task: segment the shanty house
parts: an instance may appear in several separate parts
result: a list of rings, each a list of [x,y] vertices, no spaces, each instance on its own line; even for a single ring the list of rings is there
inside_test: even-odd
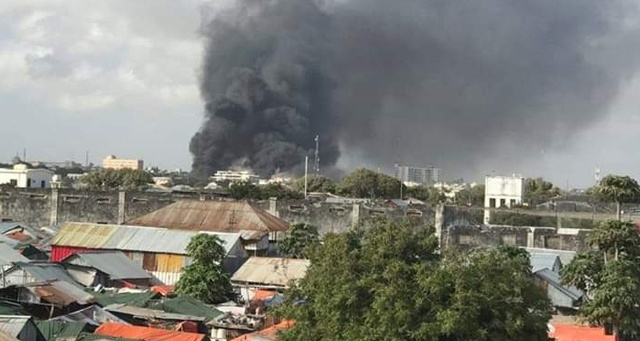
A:
[[[279,290],[286,289],[290,283],[303,279],[306,273],[311,261],[303,259],[281,258],[259,257],[251,257],[235,272],[231,278],[232,283],[235,287],[239,288],[242,295],[247,301],[254,296],[255,291],[261,289],[274,289]]]
[[[103,252],[80,252],[65,258],[62,262],[68,273],[77,281],[87,287],[92,287],[99,284],[105,287],[149,287],[153,276],[144,270],[120,251],[107,251]]]
[[[40,332],[30,316],[18,316],[0,315],[0,336],[0,340],[5,340],[5,337],[10,337],[22,341],[47,341]]]
[[[46,282],[60,280],[76,286],[80,286],[66,271],[61,265],[53,263],[43,262],[14,262],[12,266],[4,271],[3,275],[0,279],[0,287],[14,286],[23,286],[30,283],[39,282]]]
[[[148,214],[128,221],[128,225],[159,227],[178,230],[240,233],[246,250],[252,255],[264,255],[270,250],[270,241],[272,250],[279,239],[288,229],[289,223],[247,202],[211,201],[179,201]]]
[[[578,308],[581,303],[584,296],[584,292],[572,286],[566,286],[562,284],[558,273],[546,268],[534,273],[534,278],[539,286],[541,286],[546,292],[554,307],[563,310],[574,310]]]
[[[223,265],[228,272],[233,273],[247,257],[247,253],[243,247],[238,233],[225,233],[171,230],[164,228],[160,228],[120,225],[109,225],[86,223],[65,223],[52,241],[51,260],[56,262],[61,261],[73,254],[86,252],[121,251],[138,266],[154,276],[153,285],[157,282],[172,285],[178,281],[182,273],[182,269],[191,262],[186,249],[193,236],[202,233],[212,234],[221,239],[226,255]]]

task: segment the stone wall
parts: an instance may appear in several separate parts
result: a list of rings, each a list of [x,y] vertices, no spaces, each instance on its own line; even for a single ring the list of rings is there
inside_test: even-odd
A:
[[[292,201],[270,200],[255,202],[256,205],[291,223],[303,222],[318,226],[321,234],[347,231],[356,226],[366,227],[375,219],[401,220],[408,219],[415,227],[433,225],[443,247],[457,246],[468,247],[487,245],[510,245],[553,248],[568,250],[579,250],[585,247],[584,239],[588,232],[583,230],[542,227],[489,226],[475,225],[466,212],[452,207],[440,206],[436,209],[425,207],[415,207],[401,209],[383,201],[367,203],[328,203],[318,200],[297,200]],[[0,192],[0,219],[18,221],[34,227],[53,226],[68,221],[118,224],[154,211],[173,202],[186,199],[197,200],[223,200],[209,195],[182,193],[122,192],[93,192],[64,189],[15,189]]]

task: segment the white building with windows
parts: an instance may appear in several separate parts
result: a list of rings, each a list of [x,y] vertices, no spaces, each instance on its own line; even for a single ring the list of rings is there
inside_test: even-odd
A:
[[[226,181],[231,182],[245,182],[258,183],[260,179],[259,176],[250,171],[238,171],[228,170],[226,171],[217,171],[210,179],[216,182],[222,182]]]
[[[395,177],[399,180],[403,182],[416,183],[426,186],[430,186],[442,181],[442,170],[438,168],[432,166],[425,168],[402,165],[395,165]]]
[[[37,169],[30,169],[24,164],[15,164],[12,169],[0,168],[0,184],[11,184],[19,188],[51,188],[51,184],[54,174],[53,172],[47,169],[35,168]]]
[[[510,208],[522,204],[524,200],[525,182],[524,177],[516,175],[510,176],[489,176],[485,177],[485,189],[484,208]],[[490,210],[484,210],[484,223],[488,225],[490,218]]]

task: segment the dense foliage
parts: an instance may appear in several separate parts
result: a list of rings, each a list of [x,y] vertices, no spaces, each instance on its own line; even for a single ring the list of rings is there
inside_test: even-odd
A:
[[[309,175],[307,178],[307,192],[335,193],[337,189],[337,185],[335,181],[328,177],[321,175]],[[300,177],[302,178],[297,179],[294,186],[294,189],[300,192],[304,192],[305,186],[305,177]]]
[[[149,173],[140,170],[126,169],[100,169],[87,173],[80,178],[81,185],[90,190],[101,190],[105,191],[112,190],[137,190],[146,188],[149,184],[153,183],[153,178]]]
[[[343,340],[348,341],[367,340],[410,341],[414,340],[441,341],[473,340],[484,341],[546,341],[551,307],[545,293],[533,282],[527,253],[514,248],[472,251],[468,253],[452,253],[441,256],[432,229],[414,230],[406,223],[377,222],[372,229],[359,233],[330,234],[308,252],[311,263],[305,278],[287,293],[288,301],[281,313],[286,317],[297,320],[296,326],[282,336],[285,341]],[[301,297],[306,302],[299,304]]]
[[[634,223],[611,220],[603,223],[588,235],[589,250],[577,254],[570,264],[563,269],[562,278],[566,284],[573,285],[589,294],[578,312],[589,323],[602,326],[611,326],[613,331],[620,340],[637,340],[640,336],[640,270],[637,265],[640,260],[640,237]]]
[[[362,198],[400,198],[400,188],[401,184],[400,180],[385,174],[362,168],[354,171],[343,178],[339,186],[339,194],[344,196]],[[406,191],[406,187],[403,185],[403,191]]]
[[[232,288],[229,276],[225,273],[222,263],[225,257],[226,253],[221,241],[216,235],[202,234],[198,234],[192,238],[187,247],[187,251],[191,259],[191,264],[185,267],[179,281],[176,284],[175,289],[177,293],[190,295],[209,304],[213,304],[225,302],[232,298]]]
[[[555,197],[559,196],[561,194],[561,190],[553,185],[553,183],[546,181],[541,178],[526,178],[524,186],[524,201],[531,206],[533,206],[544,203]]]
[[[229,195],[235,199],[244,199],[265,200],[273,197],[281,199],[299,199],[303,198],[303,194],[289,189],[281,184],[275,183],[259,186],[249,182],[234,182],[229,187]]]
[[[296,258],[306,258],[308,248],[320,241],[319,240],[319,235],[317,227],[304,223],[300,223],[291,225],[284,240],[280,241],[278,244],[278,250],[285,256]]]

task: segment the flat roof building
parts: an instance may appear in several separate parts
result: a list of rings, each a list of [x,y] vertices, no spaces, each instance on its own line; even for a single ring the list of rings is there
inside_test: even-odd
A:
[[[0,170],[0,184],[10,184],[18,188],[50,188],[54,174],[51,170],[40,168],[28,168],[28,166],[24,164],[16,164],[10,169],[4,168]]]
[[[103,168],[108,169],[124,169],[143,170],[144,166],[143,160],[131,159],[119,159],[113,155],[109,155],[104,159],[102,164]]]

